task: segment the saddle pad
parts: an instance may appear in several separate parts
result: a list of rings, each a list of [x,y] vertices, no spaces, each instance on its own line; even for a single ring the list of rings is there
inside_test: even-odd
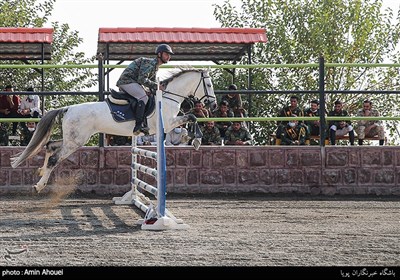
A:
[[[106,102],[109,107],[111,114],[113,118],[116,122],[122,122],[135,120],[134,112],[132,110],[130,104],[124,105],[115,104],[111,103],[109,99],[107,97]]]

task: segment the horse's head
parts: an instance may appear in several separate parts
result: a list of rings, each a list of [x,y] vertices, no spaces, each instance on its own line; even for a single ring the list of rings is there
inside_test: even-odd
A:
[[[199,98],[201,102],[202,100],[206,107],[210,108],[211,111],[214,111],[217,105],[216,98],[214,91],[213,83],[208,70],[201,70],[201,75],[202,85],[203,89],[201,94],[200,92],[201,97],[199,97]],[[196,91],[194,96],[196,96]]]
[[[175,98],[172,96],[179,96],[186,100],[197,99],[203,102],[205,106],[210,108],[210,110],[214,110],[217,106],[216,99],[212,82],[210,75],[208,70],[200,69],[181,69],[181,71],[177,73],[163,82],[167,87],[165,93],[172,95],[170,99]]]

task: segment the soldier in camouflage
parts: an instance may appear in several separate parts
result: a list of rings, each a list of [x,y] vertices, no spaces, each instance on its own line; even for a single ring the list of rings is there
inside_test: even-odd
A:
[[[136,124],[133,130],[133,134],[136,135],[141,132],[148,133],[149,129],[148,127],[143,127],[144,116],[145,112],[145,107],[149,99],[145,87],[153,91],[157,90],[156,74],[157,74],[160,65],[167,63],[170,59],[173,52],[170,46],[166,44],[161,44],[155,49],[156,58],[149,58],[143,57],[135,59],[122,73],[116,85],[123,91],[134,97],[138,100],[136,107]],[[164,90],[162,84],[159,89]]]
[[[212,116],[216,118],[229,118],[234,117],[234,116],[233,112],[229,110],[229,105],[227,101],[226,100],[222,100],[219,104],[218,108],[212,113]],[[215,123],[215,126],[219,129],[221,137],[225,138],[225,134],[227,130],[232,124],[233,123],[229,121],[223,122],[219,121]]]
[[[220,133],[219,129],[215,126],[215,122],[213,121],[207,121],[205,125],[201,127],[202,133],[203,133],[202,140],[202,145],[221,145],[222,142]]]
[[[8,146],[9,144],[9,138],[6,124],[4,123],[0,123],[0,146]]]
[[[384,145],[385,133],[383,125],[381,120],[358,120],[356,130],[358,137],[358,144],[363,146],[363,141],[365,137],[373,137],[377,135],[379,139],[379,145]],[[358,110],[357,116],[376,117],[381,116],[378,110],[372,108],[372,101],[368,100],[364,100],[362,109]]]
[[[243,107],[243,103],[240,94],[235,92],[237,90],[237,86],[235,84],[231,84],[228,89],[232,92],[222,96],[221,101],[225,100],[226,101],[228,102],[229,110],[233,112],[235,118],[236,117],[247,117],[247,112]]]
[[[226,132],[224,141],[225,145],[252,145],[253,141],[253,139],[250,133],[247,128],[243,127],[240,122],[236,121],[230,126]]]

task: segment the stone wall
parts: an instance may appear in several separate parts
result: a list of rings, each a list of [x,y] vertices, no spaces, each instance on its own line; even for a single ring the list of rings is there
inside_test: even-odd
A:
[[[292,147],[285,146],[235,147],[209,147],[203,146],[197,151],[190,147],[167,147],[167,193],[203,194],[216,193],[251,193],[255,192],[277,194],[326,195],[359,195],[400,196],[400,148],[395,146],[333,146],[322,147],[316,146]],[[131,170],[130,166],[132,158],[129,147],[82,147],[56,168],[49,181],[49,190],[55,186],[66,186],[75,187],[76,192],[120,196],[130,189]],[[0,190],[1,194],[31,192],[31,187],[39,178],[35,171],[43,164],[44,150],[36,156],[14,169],[10,165],[10,156],[24,150],[19,147],[0,147]],[[138,176],[155,185],[155,179],[139,172]],[[156,167],[151,159],[139,157],[139,162]],[[143,147],[155,151],[156,147]]]

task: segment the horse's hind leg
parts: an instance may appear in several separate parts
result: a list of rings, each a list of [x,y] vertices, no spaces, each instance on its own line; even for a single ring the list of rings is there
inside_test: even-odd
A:
[[[53,154],[49,156],[47,163],[43,170],[43,175],[41,179],[39,181],[34,187],[37,192],[40,192],[47,184],[49,178],[54,168],[61,162],[74,152],[81,146],[79,145],[75,145],[73,144],[61,146],[56,143],[63,143],[63,141],[53,143],[56,144],[53,146],[54,150]]]
[[[47,165],[48,163],[49,157],[53,155],[62,145],[63,141],[61,140],[59,141],[49,141],[46,145],[46,150],[44,162],[42,167],[38,168],[38,172],[39,176],[43,176],[44,173]]]

